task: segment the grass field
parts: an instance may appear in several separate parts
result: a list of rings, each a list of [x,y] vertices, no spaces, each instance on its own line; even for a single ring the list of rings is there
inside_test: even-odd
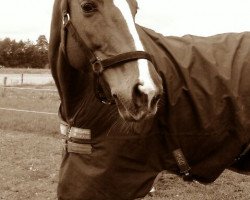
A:
[[[61,160],[61,141],[58,135],[59,123],[56,115],[49,115],[7,111],[0,110],[0,199],[11,200],[56,200],[56,189],[58,178],[58,173]],[[156,192],[151,196],[146,196],[143,200],[244,200],[250,200],[250,176],[240,175],[226,170],[218,180],[213,184],[204,186],[196,182],[191,183],[187,183],[177,176],[164,172],[156,186]],[[50,92],[26,90],[16,90],[8,89],[4,92],[0,90],[0,107],[12,108],[56,113],[59,105],[59,98],[56,92]],[[55,88],[52,86],[39,86],[39,88]]]
[[[60,140],[52,136],[44,134],[16,132],[14,131],[2,131],[0,133],[0,150],[1,154],[0,171],[0,199],[11,200],[56,200],[56,187],[58,176],[58,170],[61,156],[60,153]]]

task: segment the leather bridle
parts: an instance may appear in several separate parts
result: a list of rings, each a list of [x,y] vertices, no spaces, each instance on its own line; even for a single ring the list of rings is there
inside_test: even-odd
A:
[[[86,43],[79,34],[73,24],[70,18],[70,15],[68,7],[68,0],[64,0],[62,7],[63,14],[62,19],[63,17],[63,24],[64,32],[68,32],[73,38],[77,43],[84,53],[88,60],[90,65],[92,66],[92,69],[94,73],[94,78],[95,92],[96,96],[102,103],[107,104],[111,104],[115,102],[111,99],[108,99],[106,96],[104,91],[101,85],[100,79],[103,72],[105,70],[109,68],[117,67],[120,64],[127,62],[134,61],[140,59],[146,59],[151,62],[154,63],[154,61],[153,56],[146,52],[142,51],[135,51],[123,53],[117,55],[103,60],[97,57],[93,51],[88,47]]]

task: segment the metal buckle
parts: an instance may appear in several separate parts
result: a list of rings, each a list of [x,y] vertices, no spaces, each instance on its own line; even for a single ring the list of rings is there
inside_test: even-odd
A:
[[[62,122],[60,124],[60,133],[65,136],[68,136],[68,134],[70,130],[70,128],[66,123]]]
[[[104,98],[100,100],[102,101],[101,102],[106,105],[111,105],[112,103],[113,102],[105,98]]]
[[[102,64],[102,60],[98,57],[95,58],[97,59],[93,62],[92,63],[92,68],[94,73],[100,75],[103,71],[104,69]]]
[[[67,12],[66,11],[63,15],[63,19],[62,22],[63,20],[63,24],[65,27],[70,20],[70,14]]]
[[[71,127],[70,131],[69,129],[69,133],[68,137],[70,138],[79,139],[87,140],[91,140],[91,130],[89,129],[84,129],[75,127]]]
[[[113,101],[108,99],[105,95],[105,93],[101,85],[100,81],[100,77],[102,73],[104,70],[103,63],[102,65],[102,60],[98,57],[96,57],[95,61],[92,62],[92,69],[95,75],[95,90],[96,96],[103,104],[108,105],[114,104],[114,102]]]

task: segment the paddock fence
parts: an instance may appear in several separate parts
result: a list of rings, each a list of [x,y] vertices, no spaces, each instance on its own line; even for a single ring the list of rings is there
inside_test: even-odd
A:
[[[54,82],[54,81],[51,74],[46,73],[44,74],[36,74],[32,73],[32,74],[27,73],[23,73],[19,74],[0,74],[0,85],[3,86],[23,85],[36,85],[53,84]]]
[[[58,131],[58,114],[57,110],[60,102],[58,93],[53,81],[52,76],[40,74],[42,76],[33,76],[34,74],[26,75],[28,74],[15,74],[11,76],[4,76],[0,74],[0,130],[8,130],[34,132],[47,132],[49,133]]]
[[[22,87],[6,86],[0,86],[1,96],[3,97],[7,96],[6,95],[7,90],[13,90],[30,91],[35,91],[40,92],[38,91],[47,92],[53,92],[57,93],[57,90],[55,89],[43,89],[28,87],[30,88]],[[58,115],[58,113],[50,112],[37,111],[31,110],[19,109],[4,107],[0,107],[0,110],[16,112],[32,113],[36,114],[53,115]]]

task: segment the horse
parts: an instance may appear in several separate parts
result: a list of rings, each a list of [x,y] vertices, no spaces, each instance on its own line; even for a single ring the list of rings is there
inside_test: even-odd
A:
[[[49,49],[49,58],[51,70],[61,99],[59,114],[61,120],[60,129],[63,139],[63,157],[60,170],[57,194],[59,199],[110,200],[130,200],[143,197],[149,193],[158,174],[164,170],[181,175],[185,181],[196,180],[204,184],[214,182],[226,168],[245,173],[250,172],[250,98],[250,82],[248,77],[250,73],[250,33],[230,33],[207,37],[201,37],[188,35],[183,37],[167,37],[134,23],[138,6],[136,0],[55,0],[52,19]]]

